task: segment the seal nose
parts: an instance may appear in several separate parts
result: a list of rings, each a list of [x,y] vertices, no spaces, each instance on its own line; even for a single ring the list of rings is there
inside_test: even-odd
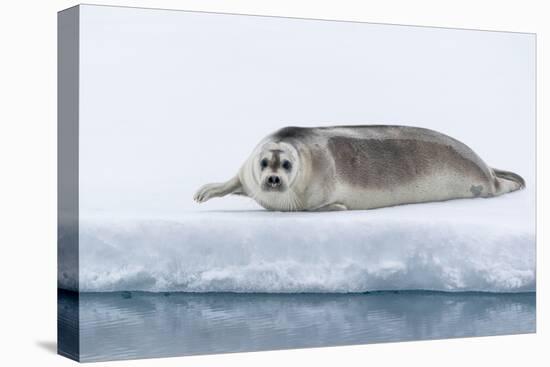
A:
[[[277,187],[281,185],[281,180],[279,176],[272,175],[267,178],[267,182],[270,186],[275,187]]]

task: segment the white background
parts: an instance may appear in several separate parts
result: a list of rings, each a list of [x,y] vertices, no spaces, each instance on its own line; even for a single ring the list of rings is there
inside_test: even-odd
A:
[[[0,106],[0,157],[2,177],[0,185],[2,263],[0,269],[4,281],[0,316],[2,352],[0,358],[2,365],[67,365],[71,362],[53,354],[56,335],[56,55],[56,11],[75,4],[69,1],[36,2],[3,4],[1,9]],[[538,274],[537,335],[496,337],[300,350],[108,363],[98,365],[179,365],[225,365],[240,366],[302,364],[332,365],[345,363],[349,365],[417,365],[427,366],[500,365],[504,366],[542,365],[549,339],[547,281],[545,265],[550,263],[543,248],[542,205],[538,205]],[[542,112],[543,88],[548,85],[548,74],[541,73],[542,59],[548,59],[549,47],[545,48],[545,38],[550,36],[550,30],[545,23],[543,1],[502,1],[386,1],[375,4],[363,2],[268,1],[114,1],[109,4],[150,6],[183,9],[333,19],[533,32],[538,33],[538,107],[538,170],[542,173],[543,159],[543,117]],[[539,174],[538,187],[542,189],[546,174]],[[544,200],[543,193],[539,190],[539,204]]]
[[[445,133],[467,144],[491,166],[516,172],[525,177],[530,198],[534,197],[535,149],[535,128],[534,121],[535,39],[534,34],[456,30],[451,29],[319,21],[273,17],[241,16],[84,5],[80,11],[80,195],[79,199],[81,219],[93,215],[130,215],[176,217],[186,210],[255,208],[250,200],[235,196],[198,205],[192,200],[193,193],[205,183],[226,181],[233,176],[258,142],[270,132],[287,125],[300,126],[367,124],[395,124],[425,127]]]

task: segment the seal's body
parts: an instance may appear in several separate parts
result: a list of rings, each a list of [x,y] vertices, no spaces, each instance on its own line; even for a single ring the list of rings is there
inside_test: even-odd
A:
[[[300,127],[285,127],[263,139],[234,178],[224,183],[204,185],[195,195],[195,201],[203,202],[213,197],[235,194],[250,196],[265,208],[278,211],[369,209],[404,204],[447,200],[451,199],[496,196],[523,188],[525,184],[519,175],[509,172],[490,168],[466,145],[448,136],[429,129],[405,126],[366,125],[362,126],[339,126],[310,128]]]

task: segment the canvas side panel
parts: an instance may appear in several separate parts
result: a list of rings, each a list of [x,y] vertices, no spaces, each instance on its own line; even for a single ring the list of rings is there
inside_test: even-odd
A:
[[[79,298],[78,293],[79,255],[78,226],[79,200],[78,181],[79,161],[78,149],[79,125],[79,7],[77,6],[58,12],[58,192],[58,326],[58,353],[75,360],[79,360]]]

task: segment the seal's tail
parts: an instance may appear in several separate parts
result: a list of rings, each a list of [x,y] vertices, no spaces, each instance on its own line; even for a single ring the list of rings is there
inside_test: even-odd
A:
[[[525,180],[519,175],[515,173],[507,171],[497,169],[493,168],[493,171],[496,177],[496,190],[498,195],[522,189],[525,187]]]

